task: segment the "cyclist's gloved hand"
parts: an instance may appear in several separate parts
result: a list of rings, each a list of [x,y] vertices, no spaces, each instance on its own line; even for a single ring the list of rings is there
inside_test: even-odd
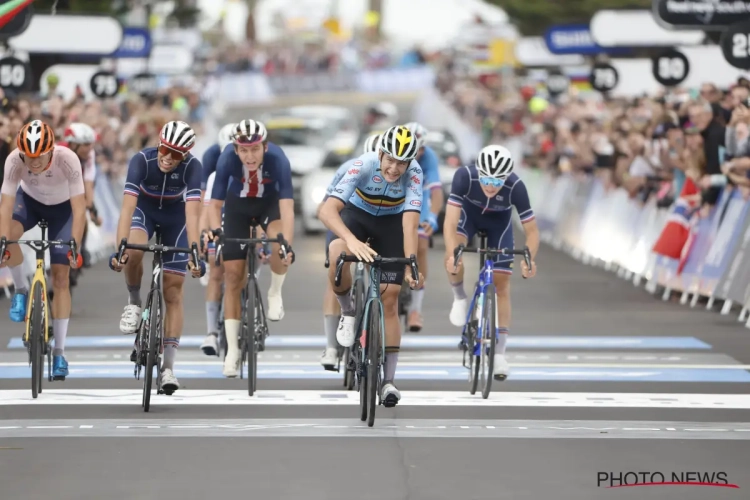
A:
[[[284,247],[286,251],[286,260],[284,260],[284,254],[281,248],[279,250],[279,255],[282,259],[285,265],[292,265],[295,261],[295,255],[291,246],[292,245],[286,244]]]
[[[191,259],[188,263],[188,267],[191,272],[192,278],[199,278],[204,276],[206,272],[206,265],[205,261],[201,260],[198,261],[198,265],[197,267]]]
[[[208,231],[208,236],[209,240],[213,240],[215,242],[221,237],[223,233],[222,228],[216,228],[218,229],[213,229]]]
[[[109,265],[110,269],[115,270],[113,271],[119,272],[122,270],[128,259],[128,253],[123,254],[122,264],[117,262],[118,256],[118,251],[111,254],[109,261]]]
[[[67,254],[67,258],[68,258],[70,262],[70,266],[74,269],[78,269],[82,267],[83,265],[83,260],[82,256],[79,252],[76,257],[77,257],[75,261],[73,259],[73,254],[71,250],[69,250]]]

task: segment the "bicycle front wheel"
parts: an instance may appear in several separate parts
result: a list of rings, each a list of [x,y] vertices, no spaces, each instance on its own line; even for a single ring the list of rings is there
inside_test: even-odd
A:
[[[483,382],[482,395],[483,399],[487,399],[490,393],[493,379],[494,362],[494,358],[496,343],[496,294],[494,285],[490,285],[486,287],[483,317],[481,354],[483,378]]]
[[[247,315],[247,327],[245,331],[245,337],[244,341],[246,348],[248,391],[249,396],[253,396],[256,389],[257,363],[256,326],[257,305],[256,303],[258,299],[255,288],[252,284],[248,283],[246,294],[246,303],[245,308]]]
[[[367,422],[369,427],[374,426],[376,407],[376,403],[380,386],[381,337],[380,318],[380,303],[377,301],[372,301],[370,312],[369,323],[367,331],[367,377],[368,383],[367,392],[368,414]]]
[[[146,371],[144,379],[144,411],[148,412],[150,408],[150,400],[152,389],[154,370],[158,370],[158,362],[159,350],[161,343],[161,307],[160,298],[158,293],[153,293],[151,302],[149,306],[149,320],[147,336],[148,340],[148,350],[146,360]]]
[[[44,340],[44,311],[43,292],[41,283],[37,282],[33,285],[30,321],[31,321],[29,337],[31,355],[32,375],[32,397],[36,399],[41,391],[43,371],[43,351],[42,344]]]

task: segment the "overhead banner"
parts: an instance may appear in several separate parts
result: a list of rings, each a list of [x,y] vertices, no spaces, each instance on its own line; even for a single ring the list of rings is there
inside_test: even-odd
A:
[[[721,31],[733,23],[750,20],[750,0],[652,0],[653,15],[657,21],[669,29],[686,30]]]
[[[148,58],[151,51],[152,43],[149,29],[138,27],[124,27],[122,35],[122,40],[119,47],[110,57],[115,58]]]
[[[593,40],[602,47],[667,47],[700,45],[707,37],[703,31],[669,31],[657,23],[652,12],[648,10],[600,10],[592,17],[590,27]]]
[[[115,18],[104,16],[46,15],[35,14],[27,29],[20,35],[9,40],[9,44],[11,48],[32,53],[57,54],[84,54],[108,56],[120,47],[123,36],[123,27]]]

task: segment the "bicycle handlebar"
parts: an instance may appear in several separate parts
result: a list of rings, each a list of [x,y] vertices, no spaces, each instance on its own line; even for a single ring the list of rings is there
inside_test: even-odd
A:
[[[249,246],[253,246],[257,244],[278,243],[280,246],[281,257],[285,260],[288,254],[287,248],[291,247],[284,237],[282,233],[278,233],[276,238],[226,238],[223,233],[219,237],[219,241],[216,246],[215,257],[215,264],[220,266],[220,259],[225,243],[235,243],[246,244]]]
[[[66,245],[70,247],[72,256],[74,261],[78,261],[78,252],[77,245],[74,239],[68,241],[58,240],[8,240],[4,236],[0,238],[0,260],[4,260],[4,258],[8,245],[15,244],[24,244],[36,251],[39,252],[47,250],[52,245]]]
[[[342,252],[337,259],[335,279],[335,285],[336,287],[340,286],[341,280],[341,275],[344,263],[349,262],[361,262],[368,265],[378,267],[384,264],[395,264],[410,265],[412,277],[419,286],[419,276],[416,257],[413,253],[409,258],[390,258],[377,255],[373,257],[373,262],[367,262],[362,260],[358,257],[353,255],[348,255],[344,252]]]
[[[179,253],[185,253],[190,254],[196,267],[199,266],[199,256],[197,243],[193,243],[191,248],[174,247],[160,244],[134,244],[128,243],[126,238],[123,238],[120,243],[117,258],[118,264],[122,265],[122,258],[126,249],[139,250],[145,252],[168,254]]]
[[[496,249],[486,248],[488,249],[465,247],[462,243],[454,249],[454,270],[457,270],[458,263],[463,253],[477,253],[489,257],[500,255],[522,255],[529,271],[532,268],[531,257],[528,247],[524,247],[523,249],[508,249],[504,248],[500,249]]]

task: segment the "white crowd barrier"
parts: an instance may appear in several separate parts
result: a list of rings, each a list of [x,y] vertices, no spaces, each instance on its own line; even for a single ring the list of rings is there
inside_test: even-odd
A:
[[[674,208],[657,208],[655,200],[651,199],[645,204],[630,198],[623,189],[606,189],[598,179],[571,175],[553,176],[547,173],[519,166],[519,174],[527,186],[540,229],[542,241],[586,264],[601,266],[638,286],[642,285],[653,295],[662,290],[661,298],[668,301],[673,292],[681,293],[680,304],[697,307],[704,298],[707,309],[713,309],[717,301],[723,301],[721,314],[730,314],[735,307],[740,309],[738,319],[750,327],[750,203],[738,189],[729,187],[724,190],[717,204],[709,213],[693,218],[692,242],[680,268],[680,260],[657,255],[653,250],[668,223],[668,219]]]

